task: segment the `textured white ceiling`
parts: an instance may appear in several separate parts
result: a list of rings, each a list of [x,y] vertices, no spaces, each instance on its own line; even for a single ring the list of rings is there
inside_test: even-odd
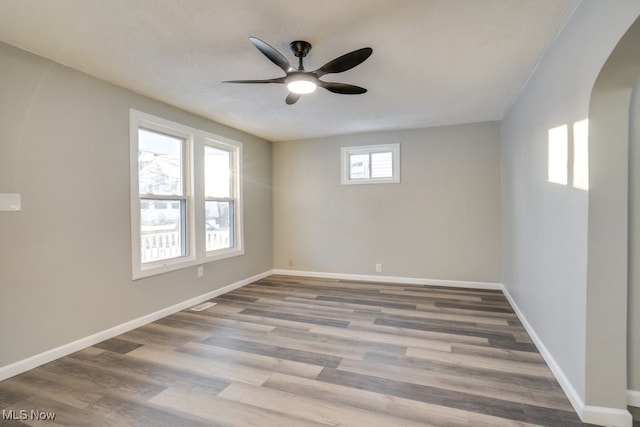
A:
[[[553,40],[573,13],[580,0],[175,0],[1,0],[0,5],[0,40],[137,92],[270,140],[291,140],[357,132],[413,128],[501,119]],[[313,46],[304,66],[310,71],[345,53],[366,46],[373,48],[373,56],[357,67],[344,73],[327,75],[322,79],[359,85],[369,89],[365,95],[337,95],[321,89],[290,106],[285,104],[286,87],[276,84],[252,85],[226,84],[222,80],[274,78],[284,74],[247,40],[254,35],[275,47],[296,64],[287,44],[294,39],[308,40]]]

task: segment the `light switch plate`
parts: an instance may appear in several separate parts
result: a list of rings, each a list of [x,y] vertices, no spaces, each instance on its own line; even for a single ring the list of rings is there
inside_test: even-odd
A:
[[[21,211],[21,194],[2,193],[4,194],[0,194],[0,211]]]

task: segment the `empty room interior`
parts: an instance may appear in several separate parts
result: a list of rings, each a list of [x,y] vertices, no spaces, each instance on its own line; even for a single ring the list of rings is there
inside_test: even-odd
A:
[[[454,426],[593,425],[631,427],[640,426],[640,2],[636,0],[354,0],[300,1],[2,0],[0,10],[0,425],[229,426]]]

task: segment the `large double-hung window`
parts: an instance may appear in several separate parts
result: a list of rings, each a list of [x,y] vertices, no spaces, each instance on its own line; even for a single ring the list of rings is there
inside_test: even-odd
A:
[[[141,278],[236,255],[243,254],[242,235],[241,183],[240,170],[242,145],[238,142],[137,111],[131,109],[131,215],[133,279]]]

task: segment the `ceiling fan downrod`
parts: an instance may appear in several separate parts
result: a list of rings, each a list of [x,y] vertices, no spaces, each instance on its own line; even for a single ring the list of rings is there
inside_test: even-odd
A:
[[[299,64],[298,71],[304,71],[303,58],[307,56],[312,47],[310,43],[306,41],[300,40],[292,41],[289,45],[295,57],[299,58]]]

